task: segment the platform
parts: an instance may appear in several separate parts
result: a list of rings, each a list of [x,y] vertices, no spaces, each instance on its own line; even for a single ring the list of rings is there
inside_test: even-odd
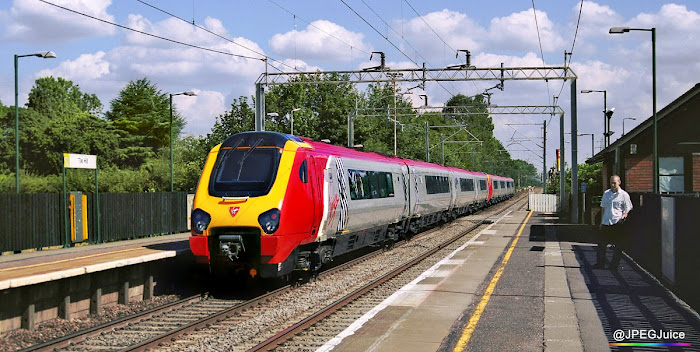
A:
[[[68,248],[29,252],[0,256],[0,290],[51,281],[114,268],[172,257],[189,250],[188,240],[190,232],[177,234],[153,237],[127,241],[112,242],[103,244],[90,245]]]
[[[595,261],[595,244],[582,242],[561,242],[549,231],[540,230],[559,221],[554,215],[516,211],[507,213],[473,238],[376,307],[319,350],[328,351],[572,351],[626,350],[630,348],[613,344],[662,343],[676,346],[646,346],[644,350],[700,350],[700,317],[626,256],[617,270],[591,268]],[[650,339],[651,333],[671,338]]]
[[[168,290],[168,285],[173,279],[184,280],[180,275],[188,275],[187,268],[191,267],[191,262],[188,239],[189,233],[178,234],[68,248],[29,252],[0,256],[0,333],[20,328],[33,329],[40,323],[56,318],[70,319],[91,314],[102,314],[103,307],[149,299]]]

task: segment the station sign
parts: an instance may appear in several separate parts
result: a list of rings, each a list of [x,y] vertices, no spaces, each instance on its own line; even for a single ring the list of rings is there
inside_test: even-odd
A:
[[[74,154],[64,153],[64,167],[67,168],[93,169],[97,169],[96,159],[96,155]]]

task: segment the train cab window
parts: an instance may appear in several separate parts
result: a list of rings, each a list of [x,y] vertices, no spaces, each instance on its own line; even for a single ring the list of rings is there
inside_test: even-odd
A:
[[[299,171],[299,177],[301,181],[301,182],[306,183],[308,182],[308,173],[307,162],[305,159],[300,166]]]
[[[486,180],[479,180],[480,190],[487,190],[487,184]]]
[[[255,197],[267,194],[272,187],[280,161],[281,152],[279,148],[260,146],[262,139],[258,139],[251,147],[239,148],[237,145],[219,152],[211,177],[209,188],[209,194],[218,197],[241,197],[246,196]]]

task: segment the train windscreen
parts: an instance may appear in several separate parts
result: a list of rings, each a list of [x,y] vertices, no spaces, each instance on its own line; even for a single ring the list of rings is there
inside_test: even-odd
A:
[[[213,170],[210,183],[210,194],[219,197],[252,197],[261,196],[269,193],[277,173],[281,154],[281,150],[276,147],[254,145],[249,147],[236,148],[228,149],[221,151]]]

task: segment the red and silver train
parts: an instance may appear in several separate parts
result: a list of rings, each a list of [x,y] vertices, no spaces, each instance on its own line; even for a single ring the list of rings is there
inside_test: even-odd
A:
[[[212,149],[208,157],[195,194],[192,216],[192,235],[188,243],[198,262],[210,264],[212,268],[227,272],[245,270],[251,275],[266,278],[282,278],[296,270],[316,271],[335,257],[367,246],[390,245],[401,237],[409,237],[425,227],[463,215],[514,196],[514,181],[509,178],[350,149],[274,132],[246,132],[234,135]]]

